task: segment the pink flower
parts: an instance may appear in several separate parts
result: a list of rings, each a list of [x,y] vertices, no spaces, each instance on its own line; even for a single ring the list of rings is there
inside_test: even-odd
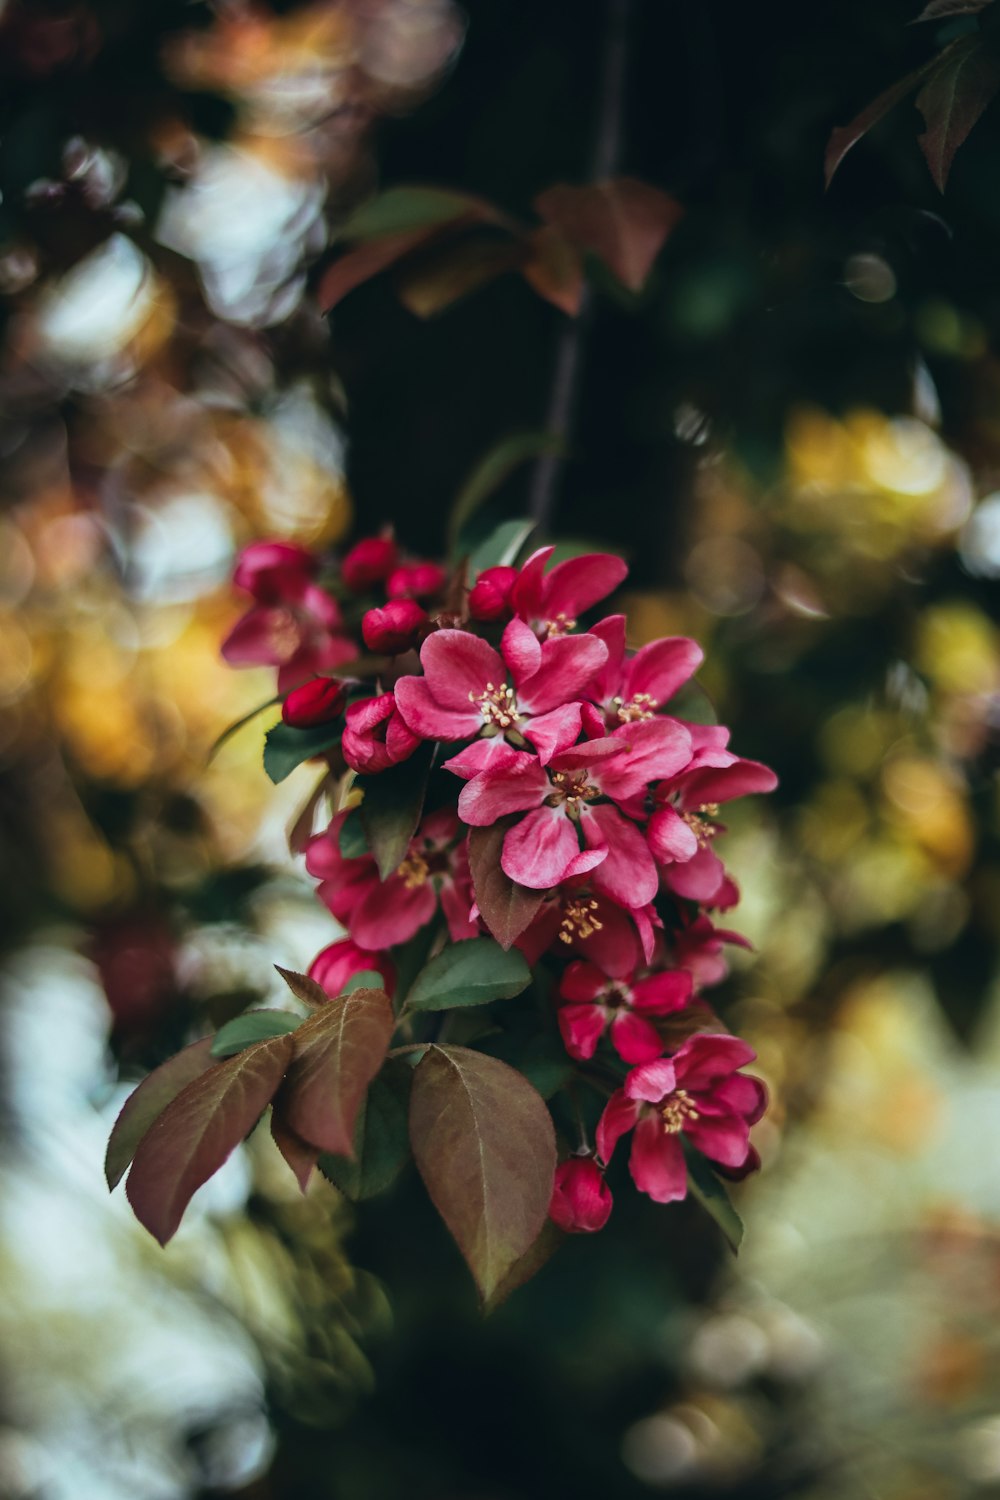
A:
[[[681,768],[690,758],[690,735],[676,720],[659,719],[621,727],[611,736],[562,749],[544,766],[538,757],[516,752],[488,765],[467,783],[459,799],[459,815],[472,826],[488,826],[511,813],[527,813],[505,835],[501,865],[511,879],[531,889],[548,889],[588,870],[594,888],[622,906],[644,907],[656,897],[659,875],[639,828],[615,804],[630,804],[650,782]],[[461,773],[463,756],[445,764]]]
[[[628,568],[621,558],[608,554],[592,554],[564,560],[546,574],[545,569],[555,550],[551,545],[537,550],[524,565],[509,597],[515,613],[543,637],[561,636],[574,629],[580,617],[619,586],[627,576]]]
[[[659,1203],[685,1198],[688,1175],[679,1136],[685,1133],[693,1146],[707,1157],[730,1170],[743,1168],[750,1154],[749,1127],[759,1119],[766,1106],[766,1090],[759,1079],[737,1072],[757,1055],[747,1044],[732,1036],[698,1032],[671,1057],[645,1063],[629,1072],[623,1088],[610,1098],[597,1128],[597,1144],[601,1159],[608,1162],[621,1135],[634,1128],[629,1167],[636,1186]]]
[[[657,933],[662,924],[653,906],[625,909],[588,888],[584,876],[567,882],[550,895],[515,944],[532,967],[549,950],[557,951],[563,957],[573,953],[583,956],[610,977],[623,977],[653,960]]]
[[[612,1208],[613,1201],[602,1172],[592,1157],[573,1157],[556,1167],[553,1192],[548,1214],[559,1228],[569,1233],[598,1231],[606,1224]]]
[[[650,1017],[667,1015],[683,1008],[691,999],[693,987],[691,974],[683,970],[663,970],[637,980],[631,975],[614,980],[593,963],[577,960],[569,965],[560,982],[559,995],[564,1002],[557,1011],[557,1019],[567,1051],[577,1060],[590,1060],[609,1025],[612,1042],[619,1056],[628,1063],[639,1064],[661,1057],[664,1049],[662,1040]]]
[[[320,881],[317,894],[336,918],[346,926],[353,941],[366,949],[383,949],[403,944],[434,918],[441,903],[453,942],[479,934],[470,921],[471,883],[464,844],[456,847],[461,829],[456,815],[446,808],[425,818],[398,869],[384,881],[380,880],[376,863],[369,853],[349,859],[340,852],[339,838],[347,813],[336,816],[325,833],[312,838],[306,848],[306,870]]]
[[[445,570],[434,562],[418,562],[399,567],[392,572],[386,583],[386,591],[390,600],[409,598],[414,599],[429,598],[441,592],[444,588],[447,578]]]
[[[506,566],[495,566],[480,573],[474,586],[470,591],[468,598],[469,613],[474,620],[485,622],[493,622],[509,617],[512,611],[510,600],[511,592],[519,576],[517,568]]]
[[[395,988],[396,975],[394,966],[385,955],[366,951],[353,942],[345,939],[331,944],[320,953],[309,967],[308,976],[321,986],[332,997],[340,995],[353,975],[365,971],[373,971],[381,974],[387,992],[391,997]]]
[[[727,943],[749,949],[753,946],[740,933],[715,928],[708,917],[702,913],[673,936],[672,945],[676,963],[690,972],[697,988],[709,987],[722,981],[730,971],[722,953],[723,944]]]
[[[290,544],[270,542],[255,544],[244,551],[234,573],[235,582],[252,594],[256,604],[234,626],[221,646],[223,658],[233,666],[266,665],[279,667],[278,686],[280,693],[300,685],[309,677],[321,675],[357,657],[357,645],[341,632],[342,621],[339,607],[333,598],[312,581],[318,563],[312,555]]]
[[[368,537],[360,540],[344,557],[341,566],[341,575],[346,586],[355,592],[361,593],[376,583],[384,581],[396,568],[398,557],[398,549],[394,541],[387,537]]]
[[[629,657],[626,651],[626,619],[622,614],[601,619],[590,631],[608,646],[608,659],[591,686],[590,695],[602,708],[609,728],[650,718],[667,704],[680,688],[694,675],[704,658],[700,646],[692,640],[682,637],[665,638],[648,643]]]
[[[409,758],[420,744],[420,737],[411,732],[397,710],[395,697],[390,691],[377,697],[358,701],[347,708],[341,746],[344,759],[351,768],[362,774],[375,774]]]
[[[367,611],[362,620],[362,635],[369,650],[390,655],[396,655],[415,648],[429,624],[429,619],[425,611],[412,599],[391,599],[385,606]]]
[[[297,728],[307,728],[333,721],[342,712],[346,698],[346,688],[340,680],[327,678],[316,678],[289,693],[282,706],[282,719],[284,723]]]
[[[573,702],[604,660],[607,647],[588,634],[541,643],[521,621],[511,621],[504,632],[499,653],[482,638],[463,630],[441,629],[425,640],[420,656],[424,676],[402,676],[395,685],[396,705],[411,730],[422,738],[457,742],[484,734],[491,737],[516,736],[522,745],[528,739],[546,756],[555,746],[572,744],[581,731],[580,703]]]

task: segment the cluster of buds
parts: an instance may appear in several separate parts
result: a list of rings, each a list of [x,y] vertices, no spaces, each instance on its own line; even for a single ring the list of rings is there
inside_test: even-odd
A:
[[[616,555],[586,555],[553,564],[553,547],[541,547],[519,567],[504,561],[474,574],[404,557],[390,535],[362,539],[336,564],[282,543],[257,543],[243,552],[235,580],[255,601],[223,645],[229,662],[276,665],[285,726],[305,731],[330,726],[323,757],[340,779],[339,810],[305,848],[306,867],[345,935],[315,958],[309,975],[334,996],[360,972],[377,971],[393,995],[402,948],[422,933],[430,951],[484,935],[519,949],[551,999],[552,1019],[579,1080],[608,1096],[594,1135],[557,1167],[550,1215],[566,1231],[592,1231],[604,1225],[613,1205],[604,1174],[621,1137],[631,1133],[630,1171],[636,1187],[661,1203],[687,1194],[687,1151],[699,1152],[727,1176],[742,1176],[758,1163],[748,1132],[765,1107],[764,1085],[742,1071],[755,1055],[711,1014],[702,993],[727,973],[722,945],[745,941],[716,922],[739,898],[716,848],[721,805],[775,787],[773,772],[730,751],[725,727],[688,722],[669,708],[703,661],[699,646],[687,638],[660,639],[631,652],[622,613],[594,619],[595,609],[625,581],[626,567]],[[359,792],[421,755],[430,767],[429,789],[397,867],[382,871],[371,849],[350,835]],[[490,865],[476,879],[469,853],[489,834]],[[499,882],[504,892],[502,924],[484,892]]]

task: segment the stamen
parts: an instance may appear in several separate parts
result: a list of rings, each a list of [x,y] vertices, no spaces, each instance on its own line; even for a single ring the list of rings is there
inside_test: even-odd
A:
[[[699,1112],[687,1091],[680,1089],[669,1095],[660,1108],[664,1132],[668,1134],[676,1134],[681,1132],[687,1124],[699,1118]]]
[[[623,724],[651,719],[659,705],[658,701],[650,695],[645,693],[636,693],[628,702],[617,696],[612,700],[618,718]]]
[[[568,617],[564,612],[559,612],[552,618],[543,622],[546,638],[550,639],[564,635],[574,629],[577,624],[576,618]]]
[[[708,847],[709,842],[717,836],[721,830],[710,820],[718,815],[719,807],[717,803],[707,803],[702,805],[695,811],[685,811],[680,814],[681,818],[692,830],[695,834],[699,847],[703,849]]]
[[[470,691],[468,697],[470,702],[478,705],[487,725],[495,725],[504,731],[520,721],[521,716],[517,709],[513,689],[506,685],[496,687],[492,681],[486,683],[486,690],[479,696]]]
[[[598,908],[598,901],[584,897],[567,902],[560,926],[559,937],[562,942],[570,944],[576,936],[585,940],[603,928],[603,924],[594,914]]]
[[[550,780],[554,789],[545,800],[545,805],[553,808],[562,806],[569,816],[575,818],[579,817],[580,802],[589,802],[600,796],[600,790],[587,782],[585,771],[569,772],[557,771],[550,773]]]
[[[421,887],[426,881],[431,871],[427,860],[419,854],[411,854],[404,859],[397,868],[396,873],[403,878],[405,887],[410,890]]]

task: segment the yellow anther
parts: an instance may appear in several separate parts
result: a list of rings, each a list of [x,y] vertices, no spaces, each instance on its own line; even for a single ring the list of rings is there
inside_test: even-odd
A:
[[[470,691],[468,697],[470,702],[478,705],[485,721],[489,725],[495,725],[504,730],[512,727],[519,721],[521,716],[518,711],[513,690],[508,685],[496,686],[491,682],[487,682],[485,691],[478,695]]]
[[[680,1133],[687,1123],[699,1119],[699,1112],[689,1094],[681,1088],[669,1096],[660,1107],[660,1111],[664,1132],[670,1134]]]
[[[573,630],[577,624],[577,620],[561,612],[543,622],[546,636],[549,639],[563,635]]]
[[[566,904],[563,918],[560,924],[559,939],[568,944],[576,937],[586,939],[603,928],[603,923],[595,916],[598,906],[597,900],[584,897],[570,901]]]
[[[401,862],[395,873],[402,877],[405,887],[411,890],[422,886],[426,881],[429,875],[429,864],[420,854],[411,854]]]
[[[612,700],[618,718],[623,724],[651,719],[659,705],[658,701],[650,695],[645,693],[637,693],[627,702],[620,697],[616,697]]]
[[[719,808],[717,803],[708,803],[700,806],[697,811],[687,811],[680,814],[681,818],[691,829],[695,834],[699,847],[706,848],[711,840],[715,838],[720,830],[709,820],[718,815]]]

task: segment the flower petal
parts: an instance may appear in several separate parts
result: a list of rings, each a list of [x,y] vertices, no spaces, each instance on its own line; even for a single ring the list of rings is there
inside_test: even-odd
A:
[[[552,788],[545,772],[534,755],[519,754],[519,764],[482,772],[467,783],[460,794],[458,802],[459,815],[469,826],[489,826],[505,815],[537,808]]]
[[[664,806],[652,815],[647,828],[647,841],[655,859],[663,865],[691,859],[698,851],[698,840],[692,828],[672,806]]]
[[[567,869],[579,851],[576,829],[573,823],[560,809],[544,807],[537,808],[509,830],[504,841],[501,862],[504,872],[513,880],[531,889],[548,889],[557,885],[565,878]]]
[[[541,765],[546,765],[554,755],[571,747],[581,732],[581,704],[573,703],[555,709],[546,714],[533,718],[523,729],[524,737],[538,749]]]
[[[583,808],[581,818],[581,825],[587,846],[592,849],[607,848],[607,858],[593,873],[593,887],[622,906],[645,906],[655,898],[659,885],[659,877],[655,864],[641,833],[635,825],[623,818],[616,808],[606,804]]]
[[[697,770],[682,781],[684,806],[693,807],[707,803],[721,803],[746,795],[772,792],[778,784],[778,777],[769,767],[754,761],[734,757],[731,766],[716,769],[708,768]]]
[[[437,631],[428,637],[421,650],[420,658],[428,688],[441,707],[455,711],[468,710],[471,696],[474,701],[485,691],[489,682],[499,687],[506,683],[506,667],[500,655],[486,641],[466,631],[447,629]]]
[[[636,1067],[628,1075],[625,1082],[625,1091],[628,1098],[654,1103],[658,1103],[678,1086],[673,1061],[664,1057]]]
[[[560,981],[558,993],[563,1000],[574,1002],[592,1002],[609,987],[609,978],[597,965],[581,960],[575,960],[569,964]]]
[[[587,694],[598,703],[606,703],[621,690],[625,663],[626,641],[626,617],[621,614],[606,617],[591,627],[589,633],[604,641],[608,649],[608,657],[604,666],[596,673]]]
[[[689,1121],[685,1132],[693,1145],[707,1157],[728,1167],[734,1168],[742,1166],[746,1159],[749,1149],[749,1126],[744,1119],[735,1115],[721,1118],[702,1117]]]
[[[612,554],[588,554],[562,561],[544,578],[542,592],[542,609],[544,620],[554,620],[560,615],[575,619],[613,592],[626,578],[628,569],[623,559]]]
[[[612,1043],[621,1058],[631,1064],[643,1064],[662,1056],[663,1043],[656,1029],[648,1020],[624,1008],[615,1016],[610,1029]]]
[[[433,883],[427,880],[421,885],[409,889],[401,876],[393,875],[384,883],[373,885],[352,913],[349,922],[350,937],[361,946],[377,950],[389,948],[406,942],[436,914],[437,899]]]
[[[635,1131],[629,1162],[630,1172],[637,1187],[657,1202],[664,1203],[682,1200],[687,1193],[687,1174],[684,1154],[677,1135],[666,1133],[657,1117],[651,1114],[640,1121]]]
[[[735,1036],[713,1033],[699,1033],[688,1039],[673,1057],[679,1086],[693,1092],[708,1090],[714,1084],[756,1059],[756,1053],[748,1044]]]
[[[638,1103],[628,1098],[623,1090],[619,1089],[610,1098],[601,1116],[596,1131],[596,1143],[599,1156],[605,1164],[609,1163],[619,1138],[634,1126],[639,1116],[640,1107]]]
[[[662,708],[693,675],[704,661],[704,652],[695,641],[681,636],[653,641],[642,647],[626,665],[622,695],[628,701],[637,694],[647,694]]]
[[[588,684],[607,659],[607,645],[591,634],[553,638],[542,643],[539,669],[519,687],[518,705],[533,714],[542,714],[584,696]]]
[[[501,641],[501,652],[516,688],[520,690],[521,685],[537,672],[541,664],[542,648],[535,634],[523,620],[514,617],[505,628]]]
[[[556,1168],[553,1193],[548,1216],[565,1232],[596,1232],[605,1226],[613,1205],[612,1195],[599,1168],[591,1158],[572,1158]]]
[[[725,879],[725,870],[722,862],[711,847],[702,847],[689,861],[671,864],[665,867],[663,873],[664,882],[670,890],[684,898],[706,904],[711,903],[718,893]]]
[[[416,676],[407,676],[397,680],[394,690],[396,703],[401,716],[412,731],[425,739],[438,739],[449,741],[468,739],[479,733],[483,726],[483,718],[478,708],[466,701],[460,709],[443,708],[432,693],[426,679]]]
[[[692,998],[693,984],[691,973],[684,969],[674,969],[660,972],[638,981],[632,987],[632,1004],[634,1009],[646,1015],[667,1015],[683,1008]]]
[[[301,632],[297,622],[289,610],[281,607],[256,607],[247,612],[232,628],[220,647],[222,656],[232,666],[258,665],[279,666],[289,661],[299,649],[301,642]]]
[[[607,1013],[604,1007],[592,1004],[572,1004],[559,1007],[557,1019],[564,1044],[569,1055],[577,1060],[589,1060],[594,1054],[607,1025]]]
[[[499,771],[518,764],[520,752],[515,751],[502,736],[483,736],[443,763],[443,768],[468,780],[486,770]]]
[[[656,718],[632,724],[624,724],[611,735],[630,747],[628,754],[611,760],[601,767],[599,777],[595,777],[604,792],[616,800],[631,797],[651,783],[674,775],[689,763],[691,756],[691,741],[687,728],[677,720],[668,718]]]

